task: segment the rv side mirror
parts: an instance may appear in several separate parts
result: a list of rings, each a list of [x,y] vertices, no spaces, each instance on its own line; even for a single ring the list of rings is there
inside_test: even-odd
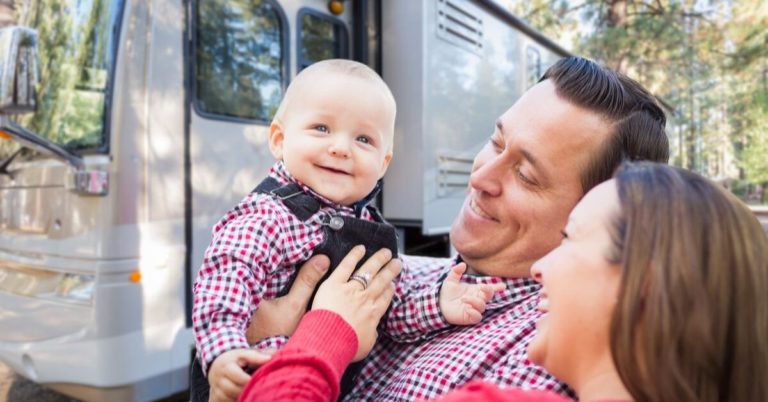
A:
[[[38,81],[38,65],[37,32],[29,28],[17,26],[0,29],[0,115],[25,113],[36,111],[36,89]]]

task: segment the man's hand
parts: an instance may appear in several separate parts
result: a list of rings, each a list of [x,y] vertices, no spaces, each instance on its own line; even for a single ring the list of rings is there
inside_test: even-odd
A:
[[[301,318],[306,311],[309,300],[316,286],[329,268],[330,264],[328,257],[321,255],[316,255],[309,259],[299,270],[296,278],[289,292],[284,296],[271,300],[262,300],[251,321],[245,335],[250,344],[254,344],[263,339],[274,336],[291,336],[295,330]]]
[[[506,288],[505,284],[468,284],[459,282],[466,269],[466,263],[461,263],[452,267],[450,272],[441,287],[439,299],[439,305],[442,313],[448,323],[456,325],[472,325],[480,322],[487,303],[491,300],[493,294]]]
[[[211,365],[208,375],[210,390],[209,402],[235,402],[252,375],[245,370],[250,369],[252,370],[267,362],[272,356],[260,351],[242,349],[235,349],[224,353],[218,356]]]

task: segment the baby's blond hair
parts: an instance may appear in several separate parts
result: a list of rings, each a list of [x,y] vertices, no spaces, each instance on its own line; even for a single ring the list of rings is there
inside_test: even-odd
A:
[[[396,111],[396,104],[393,96],[389,88],[380,76],[372,69],[368,66],[362,63],[345,59],[329,59],[314,63],[303,70],[296,76],[287,89],[282,101],[275,114],[273,120],[282,121],[288,109],[295,92],[302,82],[320,73],[336,73],[362,79],[367,81],[380,88],[389,100],[393,110]]]

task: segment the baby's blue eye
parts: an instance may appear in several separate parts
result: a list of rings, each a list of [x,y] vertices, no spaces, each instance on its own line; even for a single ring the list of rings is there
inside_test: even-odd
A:
[[[327,126],[323,124],[318,124],[318,125],[313,126],[314,130],[326,133],[330,131],[328,127],[329,126]]]
[[[357,137],[357,141],[367,144],[371,144],[372,142],[371,138],[367,136],[363,135]]]

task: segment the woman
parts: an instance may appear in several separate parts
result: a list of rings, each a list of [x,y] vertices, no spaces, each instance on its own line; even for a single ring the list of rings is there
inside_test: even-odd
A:
[[[532,276],[543,285],[540,309],[548,314],[538,323],[537,334],[529,349],[529,358],[572,386],[582,401],[768,401],[768,274],[768,240],[752,213],[737,199],[708,180],[685,170],[657,164],[626,164],[614,179],[592,189],[572,212],[560,246],[532,266]],[[348,280],[357,257],[351,255],[319,290],[311,313],[307,314],[287,346],[255,373],[241,396],[241,401],[282,400],[328,401],[337,398],[339,375],[354,355],[359,345],[370,350],[373,323],[355,317],[362,311],[382,313],[381,302],[391,296],[377,274],[368,288]],[[558,396],[530,391],[503,389],[484,383],[472,383],[446,396],[445,401],[489,400],[496,401],[566,400]],[[333,295],[342,290],[349,297],[342,303]]]

